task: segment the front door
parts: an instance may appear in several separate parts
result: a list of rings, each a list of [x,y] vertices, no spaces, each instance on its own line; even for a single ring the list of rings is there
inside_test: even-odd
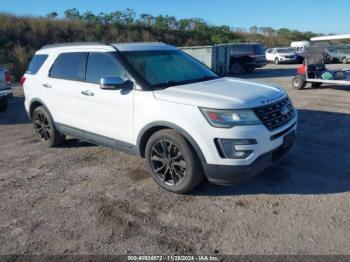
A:
[[[79,84],[79,93],[83,124],[83,129],[91,134],[100,136],[101,139],[111,139],[132,144],[133,132],[133,107],[134,89],[106,90],[100,89],[100,79],[104,77],[119,77],[126,80],[127,75],[124,69],[117,60],[113,52],[109,53],[101,52],[93,52],[89,54],[86,70],[86,82]]]

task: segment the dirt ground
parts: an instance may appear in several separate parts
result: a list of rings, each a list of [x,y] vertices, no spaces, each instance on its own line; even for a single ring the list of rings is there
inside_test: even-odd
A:
[[[178,195],[169,193],[159,188],[146,172],[144,161],[112,150],[72,139],[59,148],[50,149],[39,143],[33,134],[32,126],[26,117],[20,88],[16,87],[16,95],[10,103],[8,112],[0,113],[0,254],[219,254],[350,254],[350,86],[327,86],[317,89],[293,90],[290,86],[291,79],[295,72],[296,65],[271,65],[244,77],[284,86],[300,112],[299,129],[296,145],[283,161],[266,170],[258,177],[242,185],[234,187],[216,186],[205,182],[190,195]]]

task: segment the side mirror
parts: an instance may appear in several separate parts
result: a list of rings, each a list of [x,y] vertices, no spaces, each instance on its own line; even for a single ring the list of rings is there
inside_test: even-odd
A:
[[[128,89],[133,88],[133,82],[129,80],[124,81],[124,80],[119,77],[105,77],[100,79],[100,88],[106,90],[111,90]]]

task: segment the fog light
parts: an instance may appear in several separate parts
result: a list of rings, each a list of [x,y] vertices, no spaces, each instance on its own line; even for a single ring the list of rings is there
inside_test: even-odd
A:
[[[251,150],[236,150],[236,145],[250,145],[257,144],[256,140],[254,139],[218,139],[214,142],[216,142],[220,155],[224,158],[235,159],[245,159],[250,156],[253,151]]]

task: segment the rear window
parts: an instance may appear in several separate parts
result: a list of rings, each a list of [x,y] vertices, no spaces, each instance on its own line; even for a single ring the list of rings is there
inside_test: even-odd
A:
[[[235,45],[234,44],[233,49],[235,52],[250,53],[253,51],[252,45],[248,45],[248,44],[246,45]]]
[[[253,50],[256,55],[261,55],[265,54],[265,50],[263,46],[261,45],[253,45]]]
[[[60,54],[51,68],[49,76],[55,78],[68,79],[66,80],[85,81],[85,70],[88,52],[73,52],[71,53],[64,53]]]
[[[34,57],[32,59],[26,72],[28,74],[36,74],[39,70],[43,64],[46,60],[48,56],[49,55],[40,54],[38,55],[34,55]]]

